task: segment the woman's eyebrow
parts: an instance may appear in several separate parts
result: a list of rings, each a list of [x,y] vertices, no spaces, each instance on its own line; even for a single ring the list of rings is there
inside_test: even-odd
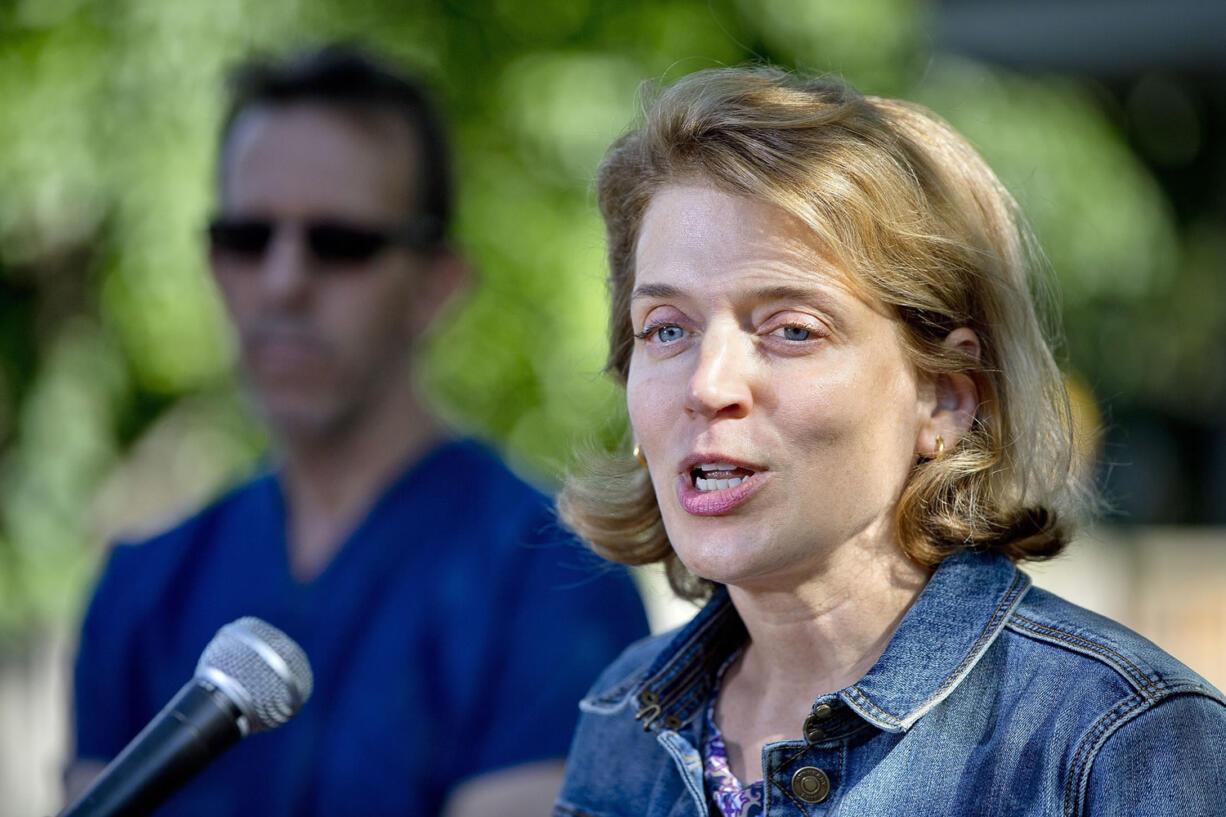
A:
[[[753,290],[750,294],[751,299],[762,301],[787,300],[802,300],[806,301],[813,300],[823,301],[828,300],[819,290],[787,285],[774,285]]]
[[[665,284],[644,284],[635,288],[631,296],[631,301],[646,298],[674,298],[681,295],[681,290],[676,287]]]
[[[827,311],[838,311],[838,301],[832,294],[818,287],[800,287],[786,284],[762,287],[751,291],[748,296],[751,301],[757,303],[784,301],[798,302],[812,305]]]

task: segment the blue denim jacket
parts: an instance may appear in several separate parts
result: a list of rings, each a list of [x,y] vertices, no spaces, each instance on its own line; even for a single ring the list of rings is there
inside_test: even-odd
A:
[[[963,553],[944,561],[904,618],[880,659],[858,683],[818,698],[805,722],[796,724],[797,739],[769,743],[763,750],[765,815],[844,815],[894,817],[986,815],[1226,815],[1226,698],[1204,680],[1134,632],[1039,589],[1004,556]],[[725,656],[746,638],[744,628],[723,590],[681,631],[645,640],[629,648],[603,675],[585,700],[554,816],[674,817],[715,814],[704,787],[700,731],[714,673]]]

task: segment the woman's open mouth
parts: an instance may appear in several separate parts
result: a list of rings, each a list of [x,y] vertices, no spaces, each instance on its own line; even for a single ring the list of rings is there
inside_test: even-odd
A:
[[[747,500],[765,480],[765,473],[726,462],[704,462],[696,465],[678,476],[677,493],[680,504],[688,513],[703,516],[717,515],[729,512]]]

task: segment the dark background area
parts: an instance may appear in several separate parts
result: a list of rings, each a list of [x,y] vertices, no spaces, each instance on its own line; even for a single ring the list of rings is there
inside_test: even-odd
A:
[[[936,5],[934,36],[942,48],[1034,76],[1066,75],[1076,77],[1091,89],[1101,110],[1158,185],[1170,206],[1172,220],[1181,234],[1203,234],[1205,243],[1217,245],[1216,263],[1207,264],[1199,276],[1186,274],[1177,282],[1187,300],[1221,297],[1226,268],[1221,255],[1222,232],[1226,225],[1226,4],[1179,0],[1163,3],[1093,0],[1021,2],[982,0],[946,0]],[[1226,327],[1219,312],[1214,322],[1217,352],[1202,358],[1189,351],[1180,351],[1186,386],[1176,381],[1163,390],[1131,389],[1107,396],[1100,474],[1106,494],[1115,506],[1108,518],[1122,524],[1221,524],[1226,522],[1226,405],[1221,398]],[[1180,333],[1179,315],[1163,313],[1158,302],[1148,321],[1167,324],[1171,335]],[[1191,396],[1204,388],[1204,401]],[[1138,358],[1138,376],[1147,374]]]

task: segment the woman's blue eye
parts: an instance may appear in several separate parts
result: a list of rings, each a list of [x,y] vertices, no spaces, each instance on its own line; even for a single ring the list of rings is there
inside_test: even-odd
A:
[[[659,326],[655,331],[656,336],[659,341],[663,343],[669,343],[681,339],[683,335],[683,330],[679,327],[671,325]]]
[[[810,339],[812,332],[811,330],[797,326],[786,326],[782,328],[782,335],[786,340],[793,341],[802,341]]]

